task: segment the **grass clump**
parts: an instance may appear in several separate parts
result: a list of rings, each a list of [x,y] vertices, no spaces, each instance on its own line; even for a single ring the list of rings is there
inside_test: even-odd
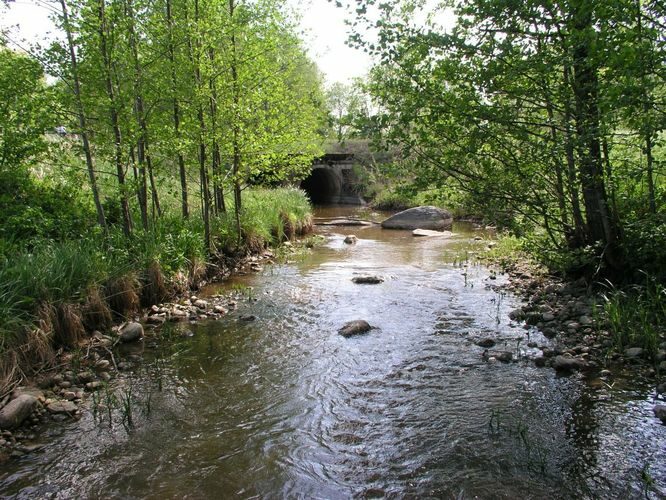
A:
[[[624,289],[619,289],[609,286],[609,291],[603,294],[603,310],[612,336],[613,344],[616,350],[621,351],[629,347],[642,347],[654,358],[666,333],[666,287],[651,276],[645,274],[645,283]]]
[[[397,188],[387,188],[377,194],[371,205],[373,209],[389,211],[400,211],[417,206],[418,203],[414,196],[404,190]]]
[[[246,249],[257,252],[271,244],[275,245],[299,235],[306,234],[312,230],[312,210],[306,195],[302,190],[293,188],[270,189],[255,189],[245,193],[243,208],[241,212],[242,241]],[[222,248],[234,248],[238,239],[233,218],[230,213],[227,217],[222,216],[218,217],[217,233]]]
[[[208,261],[223,255],[208,255],[203,238],[203,225],[199,217],[182,218],[177,212],[172,210],[153,222],[149,230],[136,230],[130,238],[125,237],[119,227],[111,227],[107,236],[96,230],[74,239],[54,240],[50,239],[10,240],[0,238],[0,380],[0,391],[3,381],[16,376],[18,363],[41,363],[53,358],[53,346],[75,347],[89,331],[109,329],[114,319],[122,320],[132,317],[141,307],[161,303],[178,290],[182,294],[205,278]],[[262,251],[265,247],[308,232],[312,229],[311,207],[303,191],[291,188],[273,189],[255,189],[244,193],[240,244],[235,220],[232,211],[220,214],[212,220],[212,235],[217,251],[238,253]]]
[[[506,269],[519,260],[527,260],[527,254],[524,252],[522,240],[517,237],[506,233],[498,235],[497,239],[493,241],[493,245],[484,255],[485,259],[498,264],[502,269]]]

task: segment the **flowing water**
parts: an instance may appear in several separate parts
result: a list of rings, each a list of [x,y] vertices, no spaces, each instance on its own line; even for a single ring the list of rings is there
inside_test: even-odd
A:
[[[0,493],[21,498],[355,498],[640,498],[648,487],[650,498],[666,497],[666,429],[652,415],[654,388],[637,380],[557,377],[552,369],[535,367],[529,358],[540,351],[527,345],[550,345],[538,332],[509,323],[508,313],[519,301],[494,287],[504,279],[467,260],[486,245],[473,237],[490,235],[459,224],[452,239],[414,238],[409,231],[384,231],[377,227],[319,227],[327,242],[292,262],[271,266],[256,274],[239,276],[206,292],[240,294],[238,309],[221,320],[186,326],[195,334],[190,338],[177,337],[177,327],[166,326],[163,335],[173,334],[174,340],[138,346],[127,354],[135,369],[113,394],[102,391],[80,420],[53,424],[35,439],[45,447],[0,467]],[[498,341],[495,349],[513,352],[513,363],[485,361],[475,341],[488,336]],[[376,329],[359,337],[344,338],[336,333],[345,321],[366,318]],[[386,280],[378,285],[355,285],[350,279],[365,274],[381,275]],[[345,216],[359,209],[320,209],[319,217]],[[353,232],[360,238],[355,246],[344,245],[343,236]],[[242,314],[257,316],[254,322],[239,321]]]

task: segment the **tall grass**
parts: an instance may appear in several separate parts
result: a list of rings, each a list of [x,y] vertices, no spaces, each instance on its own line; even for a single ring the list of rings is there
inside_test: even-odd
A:
[[[609,286],[609,291],[602,294],[604,311],[612,337],[615,349],[622,350],[629,347],[642,347],[652,356],[657,352],[660,343],[666,335],[666,287],[651,276],[645,274],[645,283],[622,290]]]
[[[189,275],[193,268],[204,266],[207,259],[216,257],[207,255],[203,237],[203,225],[198,217],[184,219],[177,215],[166,215],[154,223],[149,231],[136,230],[131,238],[126,238],[118,228],[112,229],[107,237],[93,231],[89,236],[72,241],[33,240],[29,242],[13,242],[10,250],[0,254],[0,355],[24,343],[45,304],[60,310],[68,310],[68,304],[82,305],[92,296],[98,304],[101,298],[111,305],[114,312],[125,311],[123,304],[115,304],[110,294],[142,295],[150,300],[164,296],[164,288],[177,273]],[[213,220],[213,238],[218,252],[232,248],[236,251],[256,250],[306,231],[312,225],[311,208],[305,194],[298,189],[285,188],[276,190],[256,189],[244,193],[244,205],[241,215],[241,233],[243,245],[239,249],[236,223],[231,213],[221,214]],[[142,294],[142,287],[147,287],[147,293]],[[96,310],[103,309],[97,304]]]

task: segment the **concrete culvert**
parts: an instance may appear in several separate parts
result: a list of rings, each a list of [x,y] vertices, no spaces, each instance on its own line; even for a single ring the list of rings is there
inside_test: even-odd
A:
[[[309,177],[302,181],[300,187],[306,192],[313,204],[325,204],[338,203],[340,199],[342,188],[342,180],[336,172],[323,167],[313,169]]]

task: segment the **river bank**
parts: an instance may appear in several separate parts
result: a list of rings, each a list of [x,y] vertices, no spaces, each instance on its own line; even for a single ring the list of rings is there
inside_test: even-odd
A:
[[[273,265],[256,264],[257,269],[209,286],[183,304],[159,308],[150,315],[173,316],[173,309],[196,307],[197,300],[206,300],[208,310],[222,306],[228,313],[194,322],[161,320],[155,337],[147,326],[144,341],[116,345],[116,362],[122,367],[112,384],[87,394],[79,416],[18,433],[36,438],[22,440],[27,453],[5,463],[0,486],[6,495],[48,495],[49,490],[72,496],[177,497],[196,490],[203,496],[325,496],[329,498],[376,496],[523,496],[528,492],[536,497],[637,497],[645,483],[640,477],[653,478],[652,492],[666,492],[664,461],[666,433],[654,419],[649,395],[654,388],[642,380],[617,374],[605,384],[592,370],[565,375],[534,365],[545,349],[558,349],[557,338],[547,339],[536,327],[509,319],[509,314],[527,304],[503,286],[511,286],[506,275],[474,262],[492,242],[492,231],[457,224],[451,238],[415,238],[410,231],[386,231],[376,226],[319,226],[324,242],[310,252],[295,254]],[[374,329],[348,339],[337,333],[341,326],[355,319],[366,319]],[[317,211],[316,218],[348,218],[356,212],[339,210]],[[382,279],[370,285],[354,278],[373,275]],[[493,359],[492,352],[510,352],[511,360]],[[355,245],[343,243],[349,232],[358,236]],[[495,343],[490,349],[479,344],[489,338]]]
[[[604,304],[609,300],[597,284],[589,283],[583,278],[567,281],[549,274],[547,270],[522,255],[501,263],[495,259],[489,259],[497,268],[508,275],[509,282],[499,287],[521,297],[524,304],[508,313],[511,319],[522,324],[525,329],[536,328],[547,338],[553,340],[553,346],[542,348],[542,354],[534,359],[535,366],[551,367],[563,376],[582,371],[586,377],[598,379],[599,383],[612,385],[616,376],[627,377],[638,377],[653,388],[654,412],[654,422],[666,423],[666,334],[662,331],[654,341],[655,349],[642,348],[643,339],[638,338],[628,345],[623,345],[619,340]]]
[[[95,330],[71,349],[58,351],[51,366],[36,372],[32,377],[26,378],[0,401],[0,463],[41,449],[40,445],[33,444],[37,432],[43,432],[48,423],[81,419],[83,412],[118,411],[122,403],[115,390],[123,385],[123,375],[132,371],[141,360],[135,347],[156,349],[163,343],[173,342],[174,338],[187,338],[193,336],[191,328],[199,322],[219,320],[224,317],[243,322],[253,322],[256,318],[252,314],[237,314],[238,301],[252,300],[244,289],[224,294],[195,295],[196,290],[189,289],[172,300],[152,305],[139,311],[126,321],[113,325],[105,333]],[[209,274],[200,277],[198,290],[230,278],[263,272],[264,268],[293,257],[318,243],[317,238],[302,238],[294,243],[288,240],[275,249],[267,249],[243,256],[228,256],[211,266]],[[293,235],[303,237],[312,229],[309,223]],[[131,422],[124,421],[124,425],[132,426]]]
[[[203,316],[218,317],[226,312],[222,306],[201,307],[181,300],[211,281],[220,280],[270,257],[264,248],[312,231],[311,207],[303,192],[295,189],[279,189],[270,191],[258,190],[246,194],[246,206],[242,219],[242,235],[236,235],[234,218],[221,214],[215,220],[214,238],[217,251],[207,257],[198,228],[199,220],[184,221],[164,216],[152,230],[128,239],[119,234],[91,235],[87,240],[58,242],[35,240],[24,250],[17,244],[16,253],[5,256],[0,274],[0,408],[0,426],[6,438],[0,444],[10,452],[15,439],[11,432],[25,421],[31,422],[50,413],[58,417],[76,414],[75,402],[81,401],[84,390],[97,391],[110,380],[109,369],[118,370],[111,351],[116,343],[141,337],[142,333],[135,324],[142,319],[153,328],[161,321],[196,320]],[[49,398],[34,388],[22,390],[20,385],[39,385],[42,390],[56,388],[58,393]],[[165,312],[165,303],[175,298],[179,305]],[[129,324],[130,333],[123,332],[123,324]]]

